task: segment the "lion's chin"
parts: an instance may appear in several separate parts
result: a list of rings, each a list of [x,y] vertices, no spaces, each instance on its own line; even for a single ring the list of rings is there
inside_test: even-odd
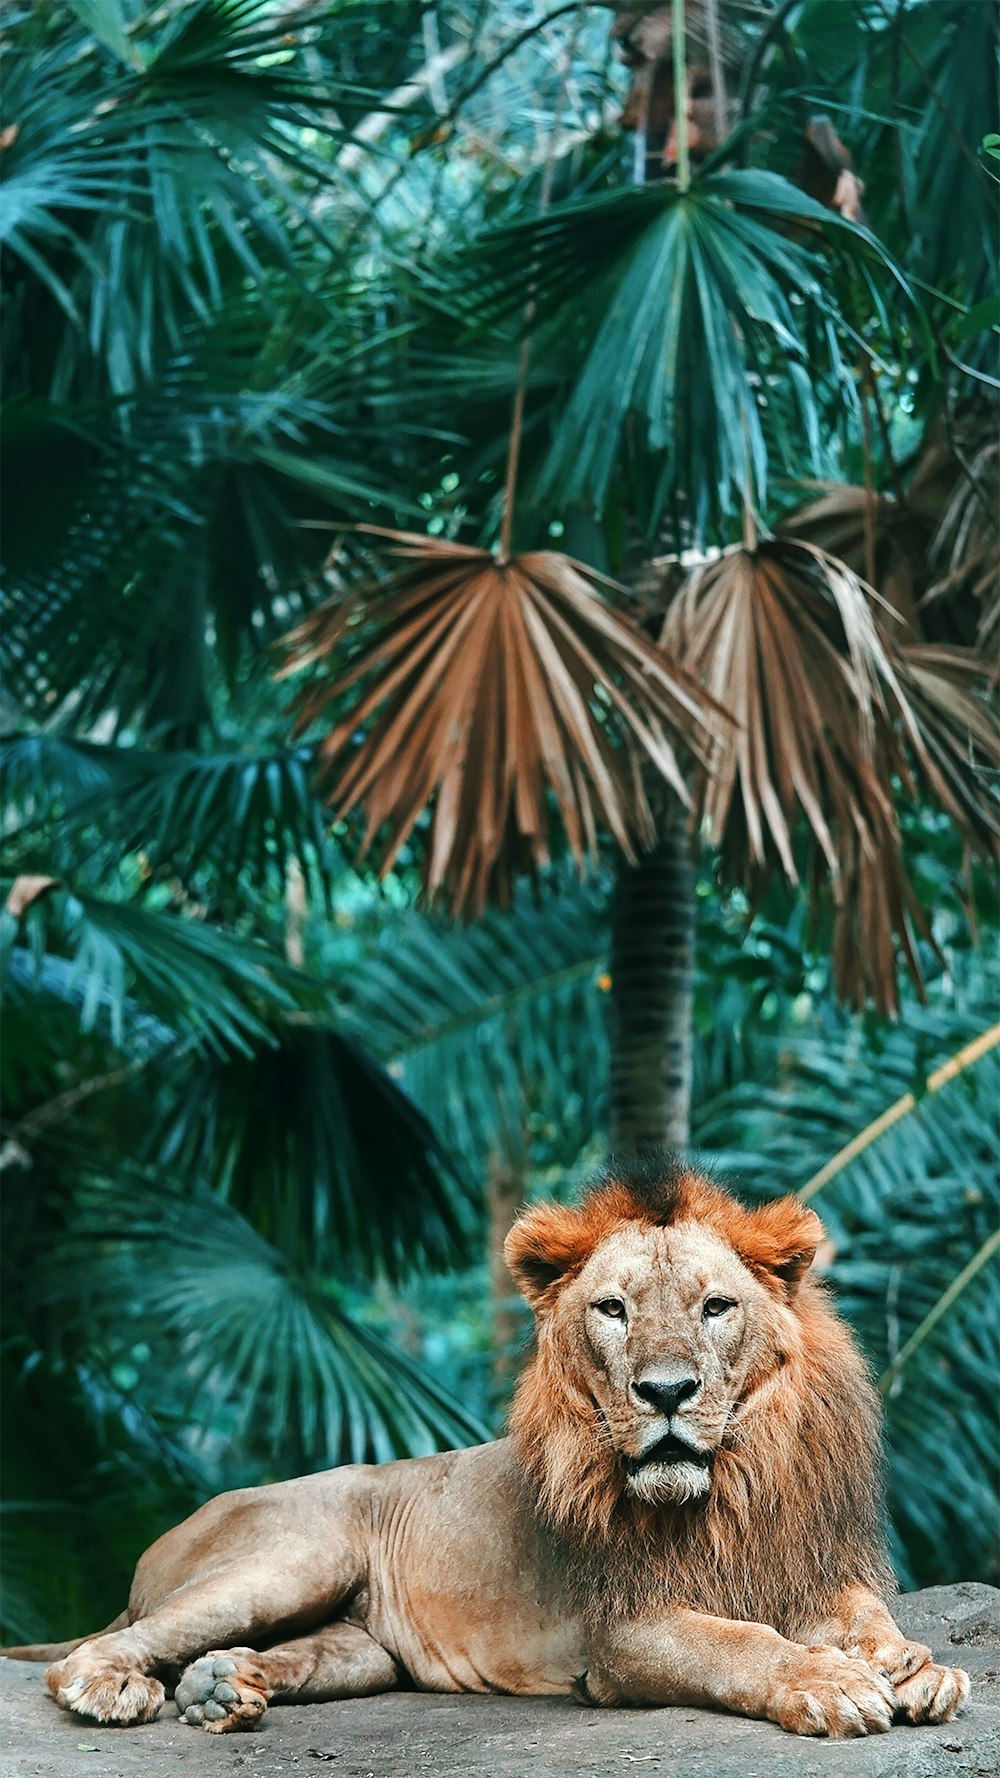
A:
[[[626,1477],[626,1490],[634,1497],[648,1504],[680,1504],[701,1498],[708,1494],[711,1486],[710,1469],[702,1464],[682,1462],[660,1463],[651,1462]]]

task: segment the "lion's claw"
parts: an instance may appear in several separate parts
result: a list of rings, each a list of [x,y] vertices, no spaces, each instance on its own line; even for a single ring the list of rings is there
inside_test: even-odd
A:
[[[970,1688],[969,1676],[962,1670],[945,1667],[935,1663],[930,1647],[900,1637],[879,1642],[874,1638],[861,1642],[846,1650],[850,1656],[864,1660],[886,1672],[894,1688],[896,1719],[915,1723],[938,1723],[950,1720],[967,1700]]]
[[[175,1700],[181,1719],[191,1726],[201,1727],[210,1732],[219,1733],[250,1729],[256,1726],[267,1707],[269,1689],[262,1673],[256,1665],[257,1655],[248,1648],[208,1652],[187,1667],[176,1687]]]
[[[969,1676],[963,1670],[944,1667],[929,1660],[904,1681],[895,1685],[896,1717],[912,1723],[943,1723],[951,1720],[967,1700],[970,1689]]]

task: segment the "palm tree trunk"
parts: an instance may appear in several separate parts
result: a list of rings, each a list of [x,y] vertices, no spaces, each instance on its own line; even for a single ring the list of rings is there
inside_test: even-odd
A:
[[[620,859],[612,915],[611,996],[610,1136],[613,1149],[628,1150],[654,1145],[682,1151],[688,1144],[691,1082],[694,939],[694,871],[691,842],[682,810],[676,804],[663,821],[659,842],[634,866]]]

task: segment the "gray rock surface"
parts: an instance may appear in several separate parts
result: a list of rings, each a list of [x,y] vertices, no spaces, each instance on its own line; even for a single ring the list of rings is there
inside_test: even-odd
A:
[[[896,1728],[886,1735],[847,1743],[799,1739],[767,1724],[692,1709],[600,1711],[561,1701],[403,1693],[333,1704],[271,1708],[258,1732],[215,1738],[180,1724],[170,1703],[156,1723],[138,1728],[101,1729],[57,1710],[42,1687],[42,1668],[0,1659],[0,1778],[276,1778],[622,1778],[845,1778],[1000,1778],[1000,1591],[971,1582],[909,1595],[898,1602],[898,1619],[910,1636],[929,1643],[943,1662],[966,1667],[973,1677],[972,1701],[956,1722],[936,1728]]]

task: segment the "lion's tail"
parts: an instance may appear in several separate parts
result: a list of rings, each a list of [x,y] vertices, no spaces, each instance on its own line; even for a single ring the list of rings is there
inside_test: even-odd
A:
[[[37,1644],[0,1648],[0,1657],[29,1662],[48,1662],[57,1661],[69,1655],[82,1645],[98,1636],[113,1632],[126,1626],[129,1620],[127,1612],[123,1611],[113,1622],[100,1631],[59,1643]]]

